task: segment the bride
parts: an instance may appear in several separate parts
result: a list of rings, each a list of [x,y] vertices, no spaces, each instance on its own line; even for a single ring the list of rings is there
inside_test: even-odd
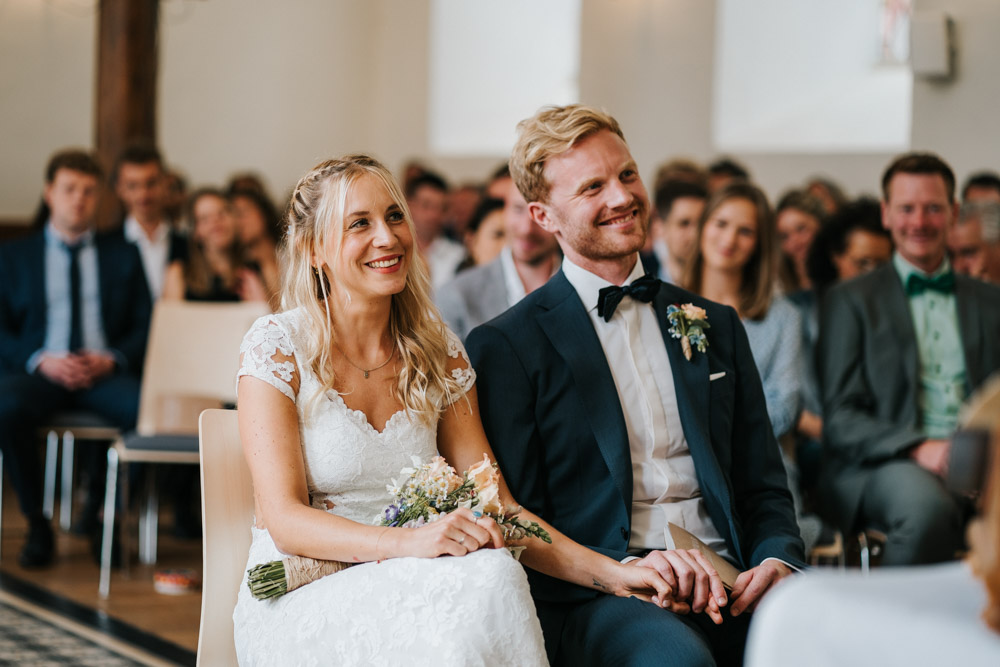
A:
[[[459,472],[491,455],[478,414],[473,372],[459,339],[444,326],[430,301],[427,270],[415,253],[412,224],[402,194],[386,168],[370,157],[355,155],[318,164],[295,187],[287,218],[282,312],[259,319],[244,338],[238,391],[240,431],[255,490],[256,520],[247,568],[291,554],[360,564],[273,600],[256,601],[243,581],[234,615],[236,647],[241,665],[359,664],[522,665],[546,664],[542,636],[523,570],[503,546],[503,537],[494,521],[462,509],[417,529],[375,526],[372,521],[390,501],[385,485],[416,457],[425,463],[439,453]],[[528,537],[523,562],[558,578],[672,607],[671,589],[654,570],[623,565],[574,543],[526,511],[521,517],[540,522],[554,539],[551,546]],[[504,505],[516,505],[501,479]]]

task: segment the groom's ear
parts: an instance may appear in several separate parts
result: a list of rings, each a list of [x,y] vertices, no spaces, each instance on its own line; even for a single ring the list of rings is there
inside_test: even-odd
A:
[[[550,233],[555,234],[558,230],[553,217],[552,217],[550,208],[547,204],[540,202],[532,202],[528,204],[528,212],[533,222],[546,231]]]

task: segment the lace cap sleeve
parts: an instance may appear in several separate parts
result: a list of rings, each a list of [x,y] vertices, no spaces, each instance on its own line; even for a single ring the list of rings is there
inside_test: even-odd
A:
[[[457,364],[453,362],[449,363],[451,376],[459,386],[460,391],[453,396],[453,402],[466,394],[475,383],[476,375],[463,343],[453,331],[447,328],[447,335],[448,353],[450,358],[459,360]]]
[[[241,364],[237,377],[250,376],[268,383],[280,391],[294,402],[298,386],[298,373],[294,358],[294,350],[288,333],[275,321],[273,316],[266,316],[257,320],[252,326],[243,339],[240,350]]]

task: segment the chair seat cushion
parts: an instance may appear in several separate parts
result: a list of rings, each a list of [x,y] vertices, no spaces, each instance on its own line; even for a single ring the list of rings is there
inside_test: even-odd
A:
[[[116,424],[104,418],[97,413],[84,410],[67,410],[54,413],[44,422],[45,426],[52,428],[64,428],[68,427],[85,428],[116,428]]]
[[[123,439],[124,446],[128,449],[137,450],[154,450],[184,452],[199,452],[199,437],[195,435],[164,435],[142,436],[134,432],[126,435]]]

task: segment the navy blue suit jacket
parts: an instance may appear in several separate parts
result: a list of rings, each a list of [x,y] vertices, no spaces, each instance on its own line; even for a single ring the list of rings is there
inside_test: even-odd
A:
[[[625,558],[631,529],[632,467],[624,417],[612,375],[598,338],[580,298],[561,271],[546,284],[499,317],[471,331],[466,344],[476,371],[481,413],[486,433],[516,500],[579,543],[618,560]],[[766,409],[762,386],[743,327],[734,309],[711,302],[664,282],[653,304],[663,334],[673,374],[680,417],[709,515],[740,569],[751,568],[771,556],[802,567],[804,556],[785,473]],[[695,351],[690,361],[684,358],[679,341],[668,335],[667,305],[689,303],[705,308],[709,321],[707,353]],[[558,603],[590,600],[598,592],[528,571],[535,600]],[[709,375],[725,372],[723,377],[710,382]]]
[[[47,325],[47,302],[45,290],[45,239],[42,231],[0,246],[0,373],[25,373],[28,358],[44,345]],[[141,374],[151,313],[151,300],[140,256],[135,246],[124,241],[120,234],[96,235],[94,241],[97,253],[102,322],[107,345],[122,354],[127,361],[129,372],[137,376]]]

